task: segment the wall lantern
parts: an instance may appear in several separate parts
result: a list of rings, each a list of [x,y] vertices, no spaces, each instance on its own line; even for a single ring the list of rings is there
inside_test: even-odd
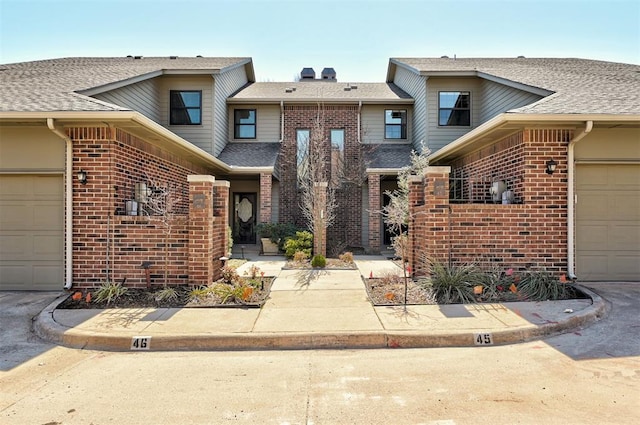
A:
[[[85,184],[87,183],[87,172],[82,169],[77,173],[77,178],[80,183],[84,185]]]
[[[557,166],[557,162],[552,159],[551,159],[546,162],[546,170],[545,170],[547,174],[552,175],[555,171]]]
[[[139,182],[135,183],[134,198],[138,203],[145,204],[148,202],[148,199],[152,192],[146,182]]]

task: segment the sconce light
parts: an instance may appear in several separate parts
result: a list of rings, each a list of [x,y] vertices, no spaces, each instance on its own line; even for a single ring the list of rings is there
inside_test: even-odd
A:
[[[150,195],[151,195],[152,191],[149,187],[146,182],[139,182],[135,184],[134,195],[134,199],[138,202],[142,204],[146,204]]]
[[[555,171],[557,166],[557,162],[552,159],[551,159],[546,162],[546,170],[545,170],[547,174],[552,175]]]
[[[87,183],[87,172],[82,169],[77,173],[77,174],[78,181],[83,185]]]

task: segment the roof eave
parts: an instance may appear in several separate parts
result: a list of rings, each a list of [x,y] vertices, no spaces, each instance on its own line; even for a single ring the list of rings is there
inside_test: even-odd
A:
[[[294,103],[324,103],[359,104],[360,102],[363,104],[413,104],[415,99],[404,99],[400,98],[396,99],[368,98],[346,99],[326,98],[320,98],[316,97],[310,98],[289,98],[284,97],[280,98],[227,98],[227,104],[279,104],[282,102],[289,104]]]

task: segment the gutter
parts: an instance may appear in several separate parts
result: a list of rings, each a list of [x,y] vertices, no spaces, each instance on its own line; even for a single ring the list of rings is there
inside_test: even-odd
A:
[[[357,137],[358,145],[362,144],[361,143],[361,119],[362,101],[359,101],[358,104],[357,126]]]
[[[575,195],[575,180],[574,176],[575,170],[575,163],[574,154],[575,144],[591,132],[593,128],[593,121],[590,120],[585,122],[585,128],[572,139],[568,145],[568,157],[567,162],[568,174],[567,178],[568,182],[568,209],[567,214],[568,218],[567,227],[567,250],[568,254],[567,261],[568,275],[571,280],[576,279],[574,255],[575,255],[575,205],[577,202]]]
[[[72,219],[73,215],[73,179],[72,165],[73,159],[72,142],[70,138],[56,127],[52,118],[47,118],[47,127],[56,135],[65,141],[65,232],[65,280],[64,289],[71,289],[73,282],[73,278],[72,274],[73,270],[73,223]]]

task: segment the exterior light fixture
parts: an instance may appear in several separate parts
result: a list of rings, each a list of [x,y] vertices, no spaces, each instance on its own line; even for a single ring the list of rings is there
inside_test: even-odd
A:
[[[142,204],[146,204],[150,195],[151,195],[151,190],[146,182],[139,182],[135,184],[134,194],[134,198],[138,203]]]
[[[82,169],[77,173],[77,178],[80,183],[84,185],[85,184],[87,183],[87,172]]]
[[[557,166],[557,162],[552,159],[551,159],[546,162],[546,170],[545,170],[547,174],[552,175],[555,171]]]

